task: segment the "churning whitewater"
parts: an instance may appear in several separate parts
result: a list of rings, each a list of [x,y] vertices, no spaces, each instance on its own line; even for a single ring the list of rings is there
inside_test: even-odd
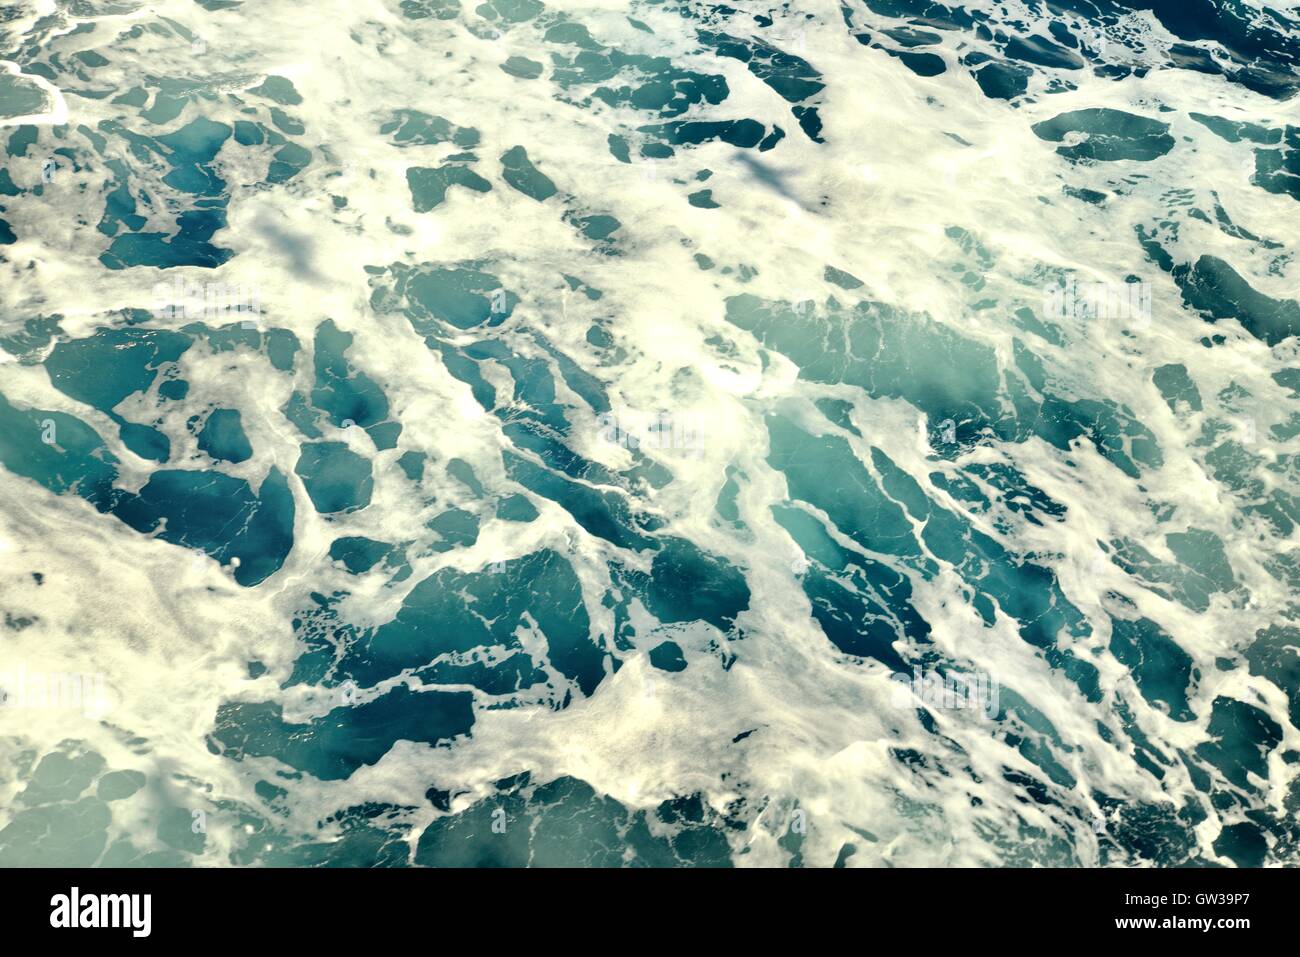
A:
[[[795,0],[782,4],[680,0],[261,0],[17,0],[0,11],[0,865],[1252,866],[1300,863],[1300,125],[1300,6],[1293,0]]]

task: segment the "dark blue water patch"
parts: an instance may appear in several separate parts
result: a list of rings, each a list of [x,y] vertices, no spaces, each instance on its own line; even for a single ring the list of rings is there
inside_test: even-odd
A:
[[[292,333],[281,329],[272,329],[264,333],[252,326],[251,322],[240,321],[214,327],[202,322],[192,322],[182,327],[180,331],[196,340],[204,340],[214,354],[237,351],[243,347],[255,352],[262,350],[264,345],[271,351],[271,344],[277,339],[286,339],[292,343],[292,349],[297,350],[297,339]],[[183,281],[178,277],[169,289],[174,289],[177,301],[182,298]],[[150,314],[140,310],[135,321],[142,323],[152,318]],[[169,317],[168,309],[162,309],[163,315]]]
[[[118,270],[139,266],[149,266],[164,269],[185,266],[215,268],[223,264],[233,256],[233,251],[215,246],[210,241],[216,232],[227,227],[225,205],[209,209],[197,209],[180,214],[177,219],[178,231],[173,237],[163,233],[130,233],[117,236],[108,249],[99,257],[99,261],[109,269]]]
[[[164,433],[153,427],[129,422],[121,424],[120,436],[125,446],[131,451],[142,458],[162,463],[166,462],[170,456],[171,442]]]
[[[278,108],[272,108],[270,112],[272,123],[280,131],[290,136],[302,135],[305,131],[305,124]]]
[[[1109,161],[1128,160],[1149,161],[1164,155],[1174,147],[1175,141],[1168,132],[1169,124],[1142,116],[1113,109],[1090,108],[1060,114],[1049,120],[1034,124],[1031,128],[1039,138],[1051,142],[1062,142],[1069,133],[1081,133],[1085,136],[1081,142],[1057,148],[1057,153],[1071,160],[1088,160]]]
[[[1199,412],[1203,408],[1200,393],[1184,365],[1175,363],[1159,366],[1153,373],[1153,381],[1172,412],[1177,413],[1182,405],[1192,412]]]
[[[101,755],[85,748],[80,742],[64,741],[57,750],[44,755],[32,771],[26,786],[18,795],[6,826],[0,830],[0,867],[70,866],[91,867],[97,862],[107,843],[112,814],[106,803],[97,796],[86,792],[106,764]]]
[[[503,457],[508,477],[534,493],[557,503],[569,513],[586,531],[619,547],[637,551],[655,547],[655,540],[643,533],[625,497],[616,492],[597,488],[565,478],[517,454],[505,452]]]
[[[1225,69],[1210,50],[1186,44],[1177,43],[1170,46],[1168,53],[1170,63],[1173,67],[1214,76],[1225,76]]]
[[[526,149],[522,146],[514,146],[499,157],[503,168],[502,176],[509,185],[530,198],[543,202],[556,194],[557,188],[552,180],[536,168],[529,158]]]
[[[1130,620],[1112,617],[1112,634],[1109,647],[1118,662],[1128,668],[1143,697],[1148,703],[1169,715],[1174,721],[1192,721],[1196,716],[1188,705],[1188,695],[1194,675],[1193,658],[1154,622],[1145,618]]]
[[[1282,130],[1269,128],[1245,121],[1232,121],[1222,117],[1194,112],[1188,114],[1195,121],[1205,126],[1221,138],[1230,143],[1237,143],[1244,140],[1263,145],[1275,145],[1281,142]]]
[[[587,51],[598,51],[602,50],[602,45],[592,38],[588,29],[585,25],[568,19],[567,15],[559,14],[554,22],[547,27],[544,37],[545,41],[557,44],[574,46]]]
[[[1086,188],[1063,185],[1062,192],[1066,195],[1095,206],[1105,206],[1108,199],[1107,193]]]
[[[233,123],[233,137],[240,146],[254,146],[261,145],[265,140],[262,129],[255,123],[244,120],[238,120]]]
[[[837,435],[812,436],[780,416],[768,415],[767,422],[769,441],[768,464],[785,475],[789,496],[811,503],[826,513],[837,528],[868,550],[883,554],[918,559],[921,554],[910,523],[897,503],[888,498],[862,467],[846,441]],[[825,482],[826,475],[837,475],[836,483]]]
[[[504,497],[497,505],[496,512],[497,517],[506,521],[526,523],[534,520],[539,517],[539,512],[529,499],[525,495],[515,494]]]
[[[743,573],[724,558],[706,553],[689,540],[669,537],[663,540],[660,549],[653,559],[649,575],[620,566],[615,569],[618,580],[639,596],[647,609],[662,623],[705,621],[726,633],[735,628],[735,618],[750,605],[751,593]]]
[[[1055,501],[1045,492],[1031,484],[1021,472],[1007,462],[995,463],[976,463],[967,467],[966,471],[986,481],[1002,495],[1002,504],[1011,511],[1022,515],[1028,521],[1041,527],[1044,523],[1041,517],[1059,521],[1067,512],[1066,506]]]
[[[509,438],[515,449],[534,453],[547,467],[570,477],[587,481],[600,485],[618,484],[613,473],[603,466],[584,458],[573,451],[556,437],[552,427],[547,424],[519,419],[507,420],[502,428],[503,433]],[[560,428],[567,429],[567,425],[562,419]]]
[[[687,662],[681,648],[675,641],[664,641],[649,650],[649,659],[653,667],[668,672],[679,672],[687,669]]]
[[[38,409],[21,409],[12,405],[0,393],[0,460],[11,473],[33,480],[56,494],[73,493],[85,499],[101,511],[109,510],[122,494],[113,488],[117,473],[118,460],[110,453],[98,433],[82,421],[65,413]]]
[[[251,457],[253,450],[243,428],[240,411],[220,408],[211,412],[197,438],[199,449],[215,459],[236,463],[245,461]]]
[[[361,536],[346,536],[335,539],[331,544],[328,555],[332,560],[341,562],[350,574],[356,575],[363,574],[388,557],[394,552],[394,546],[386,542],[378,541]]]
[[[478,498],[483,498],[486,494],[485,490],[479,481],[472,467],[466,462],[459,458],[454,458],[447,463],[447,473],[470,490],[473,495]]]
[[[1280,100],[1288,99],[1300,86],[1295,67],[1300,55],[1294,21],[1276,10],[1247,8],[1208,0],[1147,0],[1138,3],[1116,0],[1057,0],[1050,4],[1031,4],[1027,10],[1000,8],[977,9],[922,0],[867,0],[867,7],[876,14],[903,19],[912,27],[929,27],[939,31],[961,31],[952,45],[959,49],[973,41],[992,48],[1029,75],[1031,68],[1044,71],[1076,70],[1091,65],[1096,76],[1113,79],[1146,75],[1150,66],[1135,67],[1110,57],[1094,37],[1104,30],[1107,43],[1127,48],[1160,68],[1188,69],[1220,76],[1229,82]],[[1183,42],[1170,45],[1167,51],[1144,36],[1109,29],[1136,10],[1151,10],[1168,31]],[[851,32],[854,28],[851,8],[844,6],[844,19]],[[870,36],[858,33],[859,42],[870,42]],[[899,28],[884,31],[893,37]]]
[[[274,702],[220,704],[208,745],[212,753],[238,762],[248,758],[271,757],[321,780],[344,780],[360,767],[374,765],[400,740],[435,745],[469,733],[474,722],[471,692],[413,691],[400,684],[382,696],[364,703],[337,707],[320,717],[299,725],[285,721],[282,706]]]
[[[1273,625],[1256,632],[1255,640],[1245,653],[1251,675],[1264,677],[1283,691],[1287,696],[1289,704],[1289,720],[1294,727],[1300,728],[1300,629],[1287,625]]]
[[[15,128],[10,135],[6,144],[6,151],[10,157],[25,157],[29,147],[39,142],[39,128],[33,125],[23,125]]]
[[[940,56],[934,53],[905,50],[898,51],[884,48],[887,53],[896,58],[916,75],[925,78],[941,75],[946,72],[947,66],[946,61]]]
[[[286,182],[310,165],[314,155],[310,150],[298,144],[290,142],[282,144],[274,154],[268,168],[266,182],[271,185],[277,185]]]
[[[1106,823],[1098,841],[1101,866],[1131,866],[1136,862],[1144,862],[1163,867],[1211,864],[1202,858],[1194,829],[1206,815],[1199,805],[1189,798],[1181,808],[1171,802],[1155,803],[1110,796],[1094,790],[1093,797]]]
[[[399,457],[398,464],[408,479],[413,482],[422,481],[427,457],[426,453],[415,451],[406,451]]]
[[[293,392],[280,411],[297,429],[300,433],[308,438],[315,439],[322,438],[323,434],[319,428],[320,412],[311,406],[307,398],[300,392]]]
[[[445,552],[460,547],[471,547],[477,542],[479,531],[479,521],[475,515],[462,509],[451,509],[440,514],[426,523],[426,528],[438,535],[438,540],[431,547],[434,552]]]
[[[912,27],[898,27],[884,29],[882,32],[892,40],[907,49],[941,43],[943,39],[940,34],[927,30],[923,30]]]
[[[498,277],[481,269],[477,263],[443,266],[428,263],[413,267],[396,262],[387,268],[392,284],[374,278],[371,305],[379,311],[400,310],[407,316],[416,332],[424,336],[444,334],[442,323],[446,323],[457,329],[469,329],[478,326],[496,326],[508,319],[519,302],[518,296],[504,288]]]
[[[1268,757],[1282,740],[1282,728],[1262,710],[1246,703],[1224,696],[1215,697],[1208,733],[1211,740],[1196,747],[1196,754],[1219,770],[1229,783],[1243,790],[1251,791],[1258,790],[1258,785],[1251,783],[1250,775],[1265,782],[1269,780]]]
[[[355,511],[369,506],[373,490],[373,479],[370,461],[354,452],[343,442],[303,443],[295,471],[301,479],[316,510],[323,514]]]
[[[926,413],[931,428],[930,444],[945,455],[976,442],[986,429],[1002,440],[1019,442],[1035,434],[1066,452],[1078,437],[1088,437],[1101,455],[1135,478],[1140,466],[1157,467],[1164,461],[1153,432],[1137,420],[1131,410],[1108,399],[1066,401],[1047,394],[1037,400],[1017,376],[1003,376],[994,350],[964,338],[922,316],[909,316],[884,304],[864,301],[848,311],[830,298],[824,312],[806,316],[787,303],[766,301],[746,293],[727,299],[727,321],[754,334],[765,345],[786,355],[800,367],[800,378],[822,383],[855,385],[876,396],[901,397]],[[1023,367],[1029,355],[1023,347],[1016,354]],[[913,356],[924,356],[926,361],[913,363]]]
[[[1184,303],[1211,321],[1232,318],[1237,319],[1250,334],[1272,346],[1300,333],[1300,302],[1289,299],[1273,299],[1257,291],[1227,262],[1214,256],[1202,255],[1192,265],[1182,264],[1172,267],[1172,275],[1181,292]]]
[[[1249,822],[1225,825],[1212,845],[1217,854],[1230,858],[1238,867],[1255,868],[1264,866],[1269,853],[1269,845],[1260,828]]]
[[[652,113],[665,119],[680,116],[699,104],[717,105],[724,101],[730,92],[724,76],[691,71],[675,67],[668,58],[630,55],[614,50],[602,54],[580,53],[571,59],[561,56],[554,59],[556,65],[551,78],[560,86],[566,89],[578,84],[613,80],[620,75],[630,73],[637,77],[640,85],[598,86],[590,97],[614,107],[626,107]]]
[[[326,414],[332,425],[343,428],[346,422],[366,429],[378,448],[392,448],[397,437],[381,430],[376,438],[375,429],[387,421],[390,410],[388,400],[380,387],[371,377],[353,367],[346,355],[353,343],[354,335],[337,329],[332,320],[327,319],[317,328],[314,353],[315,385],[311,394],[311,403]]]
[[[106,196],[104,213],[97,228],[103,234],[110,237],[116,236],[122,226],[135,233],[147,225],[147,219],[137,213],[137,204],[129,189],[129,171],[121,160],[111,159],[106,161],[106,166],[114,175],[114,187]]]
[[[294,501],[286,480],[280,471],[272,466],[256,494],[246,481],[216,472],[167,470],[156,471],[136,496],[121,496],[112,509],[118,518],[136,530],[186,548],[200,549],[224,565],[239,559],[234,571],[235,582],[247,587],[255,586],[279,570],[293,545]]]
[[[825,87],[821,75],[810,63],[798,56],[785,52],[757,37],[739,38],[723,33],[698,30],[697,35],[706,46],[712,46],[719,55],[743,61],[749,71],[791,104],[802,104],[819,93]],[[814,107],[805,107],[794,111],[805,133],[815,142],[823,142],[819,135],[821,124]]]
[[[1008,37],[1004,49],[1005,54],[1014,60],[1057,69],[1076,70],[1085,67],[1085,60],[1072,46],[1078,47],[1077,40],[1067,33],[1063,34],[1071,42],[1070,46],[1055,43],[1043,36],[1034,34],[1025,34]]]
[[[274,75],[268,75],[265,81],[259,86],[249,91],[250,93],[270,100],[282,106],[295,106],[304,102],[291,80],[282,76]]]
[[[423,146],[450,143],[462,149],[473,149],[479,145],[480,133],[472,127],[462,127],[440,116],[426,114],[415,110],[403,109],[394,111],[389,119],[380,126],[379,133],[390,137],[392,144],[400,147]]]
[[[184,94],[178,95],[173,95],[160,89],[153,95],[153,101],[148,109],[141,110],[141,118],[154,125],[167,125],[179,117],[190,101],[190,96]],[[162,80],[163,84],[173,83],[176,81]]]
[[[983,53],[970,53],[963,58],[962,63],[972,68],[972,75],[982,93],[989,99],[1012,100],[1028,91],[1028,80],[1033,76],[1033,71],[1024,66],[1006,61],[995,60]]]
[[[577,47],[577,53],[555,51],[551,53],[553,82],[565,91],[590,84],[610,84],[597,86],[590,96],[577,100],[578,107],[589,108],[595,99],[617,107],[628,107],[668,118],[678,116],[701,104],[716,105],[724,101],[730,92],[723,75],[700,73],[676,66],[666,57],[627,53],[596,41],[582,24],[561,18],[547,29],[543,39],[560,47]],[[617,134],[611,134],[609,142],[614,155],[627,152],[626,140]],[[625,78],[631,81],[616,85]]]
[[[1054,345],[1060,346],[1064,344],[1065,339],[1060,329],[1056,324],[1039,319],[1030,309],[1022,307],[1016,310],[1013,316],[1013,322],[1022,329],[1033,334]]]
[[[447,191],[453,186],[460,186],[477,193],[485,193],[491,190],[491,184],[467,166],[462,164],[449,164],[438,168],[410,167],[405,174],[411,194],[414,212],[423,213],[431,210],[445,202]]]
[[[126,422],[112,410],[129,395],[149,390],[161,367],[176,361],[191,346],[191,339],[181,333],[130,328],[101,328],[89,337],[58,342],[45,361],[46,370],[55,388],[106,413],[120,426],[123,443],[139,456],[157,461],[167,461],[171,445],[164,434],[148,426]]]
[[[62,315],[57,314],[48,316],[35,316],[27,318],[7,335],[0,335],[0,347],[19,359],[20,364],[29,365],[39,364],[46,349],[56,336],[63,336],[63,331],[61,327]]]
[[[157,137],[155,141],[164,147],[173,170],[164,177],[164,182],[178,190],[200,196],[220,196],[225,188],[225,183],[210,166],[232,132],[231,126],[199,117],[173,133]]]
[[[585,401],[594,413],[601,414],[610,412],[611,406],[603,384],[600,379],[588,372],[569,356],[562,352],[540,334],[534,334],[535,341],[552,357],[566,385]],[[583,286],[584,294],[594,302],[602,297],[599,291]]]
[[[1285,138],[1278,149],[1258,149],[1254,150],[1255,168],[1251,182],[1269,193],[1288,196],[1300,202],[1300,126],[1289,126],[1285,127]]]
[[[574,224],[585,237],[599,243],[609,243],[611,235],[622,227],[622,223],[615,217],[605,214],[585,215],[566,213],[564,219]]]
[[[458,814],[437,817],[419,838],[413,863],[433,867],[731,867],[731,853],[725,832],[738,825],[715,813],[697,794],[665,801],[652,811],[631,811],[576,778],[564,777],[536,786],[527,773],[497,782],[495,793]]]
[[[976,592],[972,604],[990,626],[994,623],[993,602],[1019,622],[1023,639],[1043,650],[1048,663],[1063,670],[1091,700],[1101,700],[1097,668],[1056,647],[1059,636],[1084,637],[1091,631],[1084,616],[1065,598],[1054,575],[1046,568],[1012,555],[996,541],[948,511],[932,504],[917,483],[878,450],[873,450],[873,463],[881,473],[881,485],[875,482],[843,439],[833,435],[814,437],[778,416],[768,416],[769,464],[784,473],[791,498],[803,500],[823,510],[840,531],[871,551],[900,558],[929,577],[936,571],[932,561],[923,557],[912,531],[913,526],[898,503],[903,502],[912,516],[924,523],[923,542],[937,559],[949,562]],[[828,473],[839,477],[832,487],[823,480]]]
[[[908,669],[907,661],[895,650],[895,643],[928,643],[931,627],[911,604],[912,587],[909,579],[883,564],[846,551],[836,544],[819,521],[801,509],[785,506],[772,506],[773,516],[798,544],[809,564],[802,570],[802,584],[812,606],[812,614],[829,641],[846,654],[877,659],[897,673]]]
[[[672,155],[672,147],[693,146],[716,140],[744,149],[752,148],[760,144],[766,131],[764,125],[755,120],[746,118],[738,120],[708,121],[675,121],[665,124],[640,126],[637,130],[659,142],[663,146],[668,148],[668,155]]]
[[[65,394],[108,414],[129,395],[149,390],[161,366],[177,361],[193,344],[188,336],[175,332],[134,328],[101,328],[89,337],[58,342],[44,363],[52,385]]]
[[[274,368],[283,372],[292,372],[294,367],[294,358],[300,347],[299,342],[295,334],[288,330],[275,328],[267,331],[265,338],[265,346],[268,357]]]
[[[737,529],[744,529],[745,525],[741,519],[738,501],[740,490],[740,480],[747,477],[737,467],[728,465],[725,474],[726,478],[720,491],[714,507],[719,517]]]
[[[1113,561],[1132,576],[1160,595],[1172,599],[1197,612],[1207,611],[1214,595],[1235,591],[1237,584],[1222,542],[1217,535],[1209,531],[1192,528],[1184,532],[1165,535],[1165,543],[1175,557],[1175,563],[1161,561],[1139,545],[1129,541],[1115,541]]]
[[[529,80],[538,79],[541,75],[544,68],[542,63],[520,56],[511,56],[499,67],[509,75],[521,79]]]
[[[845,290],[850,291],[861,288],[864,284],[861,280],[849,273],[828,265],[824,268],[824,280]]]
[[[1249,89],[1280,100],[1287,99],[1300,89],[1300,78],[1296,73],[1296,64],[1300,62],[1300,38],[1296,32],[1296,22],[1285,13],[1269,8],[1251,8],[1205,0],[1143,0],[1133,5],[1143,9],[1150,9],[1170,32],[1186,41],[1212,41],[1231,58],[1236,67],[1225,72],[1231,80]]]
[[[545,636],[550,664],[589,697],[604,676],[605,652],[590,634],[590,623],[579,582],[569,562],[556,552],[545,549],[515,560],[499,563],[491,571],[468,573],[446,567],[415,585],[393,620],[357,638],[341,660],[338,671],[367,686],[410,669],[426,666],[441,656],[500,648],[512,653],[524,650],[515,634],[527,614]]]

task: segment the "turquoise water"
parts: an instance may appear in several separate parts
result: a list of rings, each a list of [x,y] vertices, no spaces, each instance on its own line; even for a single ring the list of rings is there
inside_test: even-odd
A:
[[[1030,0],[1016,4],[857,0],[841,7],[431,0],[318,4],[61,2],[11,6],[0,30],[0,778],[0,865],[203,866],[1252,866],[1296,863],[1300,801],[1300,285],[1295,257],[1300,189],[1300,7],[1233,0]]]

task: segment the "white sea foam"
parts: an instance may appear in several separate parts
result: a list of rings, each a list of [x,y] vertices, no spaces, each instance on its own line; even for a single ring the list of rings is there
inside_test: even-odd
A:
[[[698,790],[718,810],[742,794],[768,806],[737,842],[747,864],[783,863],[784,816],[796,802],[810,817],[805,859],[828,865],[846,840],[859,845],[853,864],[995,864],[1027,826],[1075,839],[1078,863],[1097,862],[1091,793],[1100,786],[1136,801],[1181,802],[1197,794],[1181,765],[1158,782],[1097,731],[1118,690],[1145,734],[1169,753],[1204,742],[1212,699],[1225,694],[1262,707],[1285,731],[1279,751],[1300,747],[1281,691],[1215,660],[1237,656],[1294,598],[1264,565],[1281,543],[1210,477],[1196,439],[1209,419],[1241,419],[1220,396],[1234,382],[1253,394],[1263,459],[1300,450],[1266,435],[1294,406],[1269,376],[1296,361],[1295,351],[1237,334],[1210,351],[1198,339],[1215,331],[1185,309],[1170,277],[1145,260],[1131,229],[1168,218],[1173,185],[1212,207],[1211,190],[1239,226],[1295,249],[1294,200],[1249,185],[1250,143],[1226,143],[1186,116],[1191,110],[1276,126],[1285,105],[1197,72],[1164,70],[1120,81],[1071,72],[1074,88],[1013,106],[981,97],[962,68],[924,79],[854,40],[832,9],[799,21],[806,57],[823,76],[824,145],[803,137],[783,101],[736,61],[707,55],[672,11],[638,3],[548,4],[581,19],[598,39],[726,77],[732,95],[700,115],[778,122],[788,133],[777,149],[750,157],[718,142],[679,152],[650,179],[609,157],[607,134],[648,121],[631,109],[563,102],[549,82],[521,82],[497,68],[510,55],[548,62],[551,49],[525,24],[493,42],[470,34],[462,20],[405,20],[383,5],[266,3],[206,16],[191,3],[172,0],[151,6],[207,40],[203,54],[146,34],[132,63],[106,27],[66,49],[100,47],[111,62],[95,80],[125,90],[141,68],[239,90],[273,73],[293,80],[314,163],[281,188],[236,187],[218,244],[237,254],[219,270],[182,270],[187,278],[257,287],[266,324],[292,330],[306,346],[325,317],[356,337],[348,358],[382,386],[404,428],[402,445],[469,462],[492,495],[513,490],[500,464],[501,430],[399,315],[373,313],[365,263],[483,260],[522,301],[504,331],[535,329],[606,381],[616,408],[673,410],[700,420],[698,457],[647,447],[677,478],[647,503],[679,534],[742,568],[755,600],[736,622],[744,640],[729,642],[707,624],[671,631],[691,662],[683,673],[653,673],[646,619],[630,660],[591,697],[558,712],[543,706],[478,712],[472,738],[442,749],[404,742],[342,782],[297,781],[290,790],[288,826],[309,830],[336,809],[371,801],[419,807],[417,825],[437,816],[422,796],[432,780],[457,784],[460,810],[509,773],[572,774],[633,808]],[[0,515],[3,608],[36,621],[5,637],[4,658],[46,669],[103,672],[119,706],[101,723],[72,712],[15,715],[0,708],[0,764],[80,738],[117,766],[184,781],[166,801],[209,811],[205,862],[220,862],[236,836],[217,799],[255,802],[252,786],[275,762],[218,758],[203,746],[220,702],[274,698],[300,652],[289,623],[308,591],[350,590],[341,611],[362,626],[391,620],[405,593],[331,569],[325,553],[339,533],[394,541],[468,493],[435,466],[421,495],[400,477],[395,449],[375,455],[375,504],[354,516],[323,518],[295,480],[295,547],[281,572],[256,589],[241,589],[221,567],[8,475]],[[978,460],[1010,462],[1067,512],[1043,527],[1005,509],[969,519],[976,528],[1047,565],[1095,630],[1070,650],[1099,668],[1107,699],[1092,705],[1000,616],[986,629],[947,563],[931,581],[910,574],[915,601],[944,657],[992,675],[1042,713],[1072,750],[1058,754],[1077,781],[1077,818],[1020,802],[1002,769],[1041,773],[973,714],[937,711],[943,747],[895,697],[886,666],[849,659],[824,638],[790,564],[795,550],[768,510],[786,499],[785,479],[768,464],[763,414],[777,409],[845,439],[863,462],[879,447],[941,505],[966,511],[929,477]],[[744,291],[777,300],[853,300],[822,277],[828,263],[861,278],[870,297],[918,313],[996,351],[1005,370],[1014,366],[1009,304],[1040,307],[1039,267],[1107,284],[1135,274],[1152,285],[1153,322],[1144,326],[1059,315],[1063,344],[1032,339],[1059,396],[1122,401],[1155,434],[1166,461],[1134,482],[1083,440],[1066,453],[1036,438],[936,461],[910,404],[800,380],[793,365],[724,321],[724,298]],[[56,183],[5,212],[20,240],[6,251],[0,302],[9,314],[58,314],[68,335],[85,335],[115,308],[149,308],[159,269],[103,270],[93,204],[111,178],[98,164]],[[280,413],[295,384],[259,356],[190,350],[179,365],[192,390],[161,423],[181,464],[204,462],[185,421],[215,403],[240,409],[255,456],[223,470],[258,483],[272,465],[291,476],[301,440]],[[473,570],[547,546],[566,553],[580,576],[595,631],[613,630],[602,599],[612,550],[552,503],[533,498],[542,516],[527,526],[487,521],[475,546],[416,558],[405,590],[443,566]],[[1164,535],[1193,527],[1219,536],[1248,604],[1220,593],[1199,613],[1140,585],[1098,554],[1096,543],[1128,538],[1167,559]],[[1145,702],[1107,649],[1116,593],[1178,640],[1200,674],[1189,703],[1198,720],[1178,723]],[[1179,145],[1155,161],[1066,166],[1029,127],[1065,111],[1096,106],[1161,116]],[[481,131],[478,170],[494,182],[486,195],[453,188],[432,213],[413,213],[404,171],[457,151],[450,144],[396,149],[375,131],[393,108],[420,109]],[[595,255],[556,211],[504,185],[496,158],[517,143],[575,204],[618,217],[620,256]],[[1264,295],[1294,298],[1298,270],[1291,259],[1180,213],[1178,248],[1225,258]],[[98,429],[122,464],[121,487],[139,487],[151,468],[122,445],[109,418],[54,390],[39,367],[5,366],[3,391],[11,402],[75,414]],[[0,122],[88,125],[121,115],[108,99],[68,98],[37,76],[53,105],[42,117]],[[1154,367],[1185,364],[1206,402],[1202,412],[1175,417],[1150,382]],[[969,261],[944,234],[952,225],[969,231],[995,261],[977,293],[946,267]],[[748,536],[718,528],[712,507],[730,465],[745,474],[737,502]],[[600,463],[627,465],[593,420],[575,426],[575,448]],[[582,336],[593,319],[604,318],[626,359],[605,370]],[[817,418],[813,398],[849,400],[860,439]],[[718,210],[695,209],[675,183],[707,167]],[[953,773],[904,773],[889,750],[913,748]],[[250,157],[227,144],[217,164],[233,182],[252,181]],[[1063,183],[1114,194],[1106,209],[1063,197]],[[696,268],[693,253],[756,272],[751,281]],[[15,183],[35,184],[43,154],[9,161]],[[605,292],[596,303],[561,291],[564,271]],[[328,707],[304,698],[285,710],[292,720]],[[1208,856],[1221,826],[1212,818],[1197,834]],[[328,433],[369,455],[358,428]],[[0,808],[10,807],[20,780],[0,778]],[[129,419],[154,407],[143,395],[118,408]],[[1003,303],[991,319],[972,308],[985,296]],[[161,229],[172,221],[161,207],[140,211]],[[724,357],[706,342],[716,335],[736,343]],[[1177,504],[1173,520],[1157,521],[1155,503]],[[270,671],[250,680],[244,662],[257,659]],[[656,31],[650,36],[627,25],[628,12]],[[755,162],[783,189],[762,185]],[[1261,799],[1281,810],[1278,786]]]

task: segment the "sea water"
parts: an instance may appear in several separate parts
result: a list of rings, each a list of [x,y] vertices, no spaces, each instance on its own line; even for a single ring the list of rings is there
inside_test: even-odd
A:
[[[19,0],[0,17],[0,865],[1248,865],[1296,863],[1300,798],[1300,264],[1300,12],[1293,0],[1013,0],[731,4],[634,0],[384,0],[377,2]]]

